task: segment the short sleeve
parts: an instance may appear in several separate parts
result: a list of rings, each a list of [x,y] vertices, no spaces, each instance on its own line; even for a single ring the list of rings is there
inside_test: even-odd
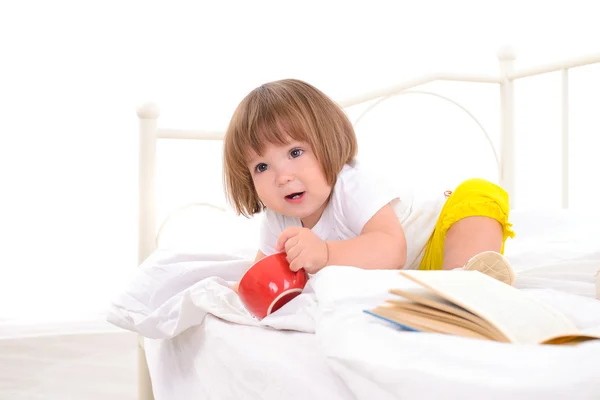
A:
[[[359,236],[367,222],[382,208],[389,203],[398,198],[391,188],[386,184],[384,180],[364,170],[354,168],[349,170],[341,177],[339,195],[337,196],[338,206],[342,212],[345,223],[350,230],[357,236]]]

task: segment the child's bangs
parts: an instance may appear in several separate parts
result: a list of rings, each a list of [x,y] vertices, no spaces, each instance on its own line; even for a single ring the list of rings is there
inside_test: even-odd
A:
[[[264,114],[255,121],[255,128],[250,130],[248,148],[251,148],[254,153],[258,155],[262,155],[267,144],[279,145],[285,145],[295,141],[308,142],[307,127],[305,127],[298,113],[294,112],[279,113],[275,112],[271,112],[267,114]]]

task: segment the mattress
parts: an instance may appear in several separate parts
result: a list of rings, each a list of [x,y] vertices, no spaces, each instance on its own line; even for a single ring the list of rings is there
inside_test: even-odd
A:
[[[365,314],[361,310],[380,304],[384,299],[390,286],[402,287],[397,271],[368,271],[345,267],[328,267],[311,278],[305,291],[292,302],[260,322],[252,318],[228,286],[249,267],[249,261],[229,254],[191,253],[161,251],[155,253],[138,272],[125,292],[113,302],[108,318],[114,325],[145,335],[147,357],[157,400],[170,399],[308,398],[358,399],[463,398],[560,399],[565,398],[592,399],[600,397],[600,382],[597,371],[600,361],[600,341],[588,342],[576,347],[540,346],[520,346],[441,335],[399,331]],[[578,327],[600,329],[600,302],[595,299],[595,274],[600,268],[599,222],[588,214],[530,212],[512,217],[518,237],[507,246],[507,255],[518,272],[516,286],[542,301],[550,303],[568,315]]]
[[[264,327],[255,327],[228,322],[209,315],[201,325],[190,328],[173,339],[163,340],[145,339],[146,355],[151,376],[156,400],[167,399],[277,399],[302,400],[314,398],[321,399],[351,399],[352,395],[340,377],[330,368],[314,334],[294,331],[281,331]]]
[[[559,399],[565,398],[594,399],[600,395],[600,382],[597,378],[600,364],[600,342],[590,342],[575,348],[566,349],[554,346],[520,346],[441,335],[401,332],[362,313],[363,309],[380,304],[383,289],[394,283],[395,276],[383,270],[376,276],[369,270],[369,287],[365,288],[366,273],[360,270],[333,270],[317,279],[315,290],[320,301],[315,333],[280,330],[267,327],[238,324],[207,315],[202,324],[194,326],[169,339],[146,339],[145,346],[156,399],[264,399],[300,399],[313,398],[344,399],[412,399],[464,398]],[[592,298],[548,289],[522,288],[529,294],[558,308],[569,316],[579,328],[600,328],[600,302]],[[332,290],[333,286],[341,286],[343,290]]]
[[[383,321],[376,320],[360,311],[381,303],[385,296],[381,292],[391,285],[402,288],[405,283],[401,278],[384,271],[376,276],[370,273],[368,287],[359,298],[355,293],[365,287],[366,274],[362,271],[347,269],[329,272],[320,277],[316,290],[322,309],[316,335],[327,356],[329,364],[348,385],[355,399],[455,399],[474,398],[497,399],[562,399],[566,398],[593,399],[600,397],[600,383],[598,372],[600,364],[600,341],[591,341],[575,347],[562,346],[516,345],[437,334],[399,331]],[[571,294],[560,290],[528,287],[527,280],[536,274],[531,270],[527,279],[516,282],[516,286],[529,295],[559,309],[581,329],[600,329],[600,302],[592,297]],[[585,279],[588,290],[593,287],[590,272],[599,267],[598,263],[582,262],[578,265],[571,264]],[[343,290],[333,289],[343,280]]]

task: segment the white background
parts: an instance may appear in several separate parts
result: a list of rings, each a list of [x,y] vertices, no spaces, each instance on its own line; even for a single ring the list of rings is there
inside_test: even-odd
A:
[[[516,68],[599,51],[600,28],[592,1],[333,1],[276,2],[258,1],[26,1],[1,1],[0,7],[0,322],[70,318],[102,312],[123,273],[135,267],[137,254],[137,105],[151,99],[161,107],[160,125],[178,128],[225,129],[233,110],[245,94],[262,82],[291,77],[306,80],[337,99],[434,71],[497,73],[496,51],[503,45],[513,45],[517,55]],[[403,184],[439,185],[444,190],[473,175],[496,180],[494,159],[475,123],[453,106],[430,96],[406,95],[386,103],[357,126],[361,148],[361,158]],[[518,207],[555,208],[560,207],[560,82],[557,73],[517,83]],[[162,141],[159,148],[158,210],[161,217],[178,204],[199,200],[222,202],[220,144]],[[595,208],[600,192],[597,184],[600,87],[600,66],[577,69],[571,73],[571,206]],[[433,87],[461,102],[478,117],[497,144],[498,134],[498,93],[496,87],[447,84]],[[197,219],[197,227],[211,231]]]

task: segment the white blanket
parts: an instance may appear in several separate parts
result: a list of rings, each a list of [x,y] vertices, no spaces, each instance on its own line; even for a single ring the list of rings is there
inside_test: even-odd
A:
[[[187,329],[200,324],[208,313],[230,322],[254,326],[268,326],[281,330],[286,329],[314,333],[314,313],[316,309],[316,299],[309,287],[286,306],[261,321],[254,318],[245,308],[236,293],[231,289],[230,284],[238,280],[251,265],[251,261],[224,254],[196,254],[174,253],[164,250],[155,253],[135,272],[128,286],[111,304],[108,315],[108,321],[119,327],[136,332],[147,338],[162,339],[175,337]]]
[[[250,261],[224,255],[174,254],[159,251],[139,269],[127,290],[114,301],[108,318],[113,324],[151,338],[168,339],[202,323],[207,313],[237,324],[314,333],[331,367],[340,376],[356,399],[453,398],[499,398],[528,399],[536,397],[553,398],[597,398],[600,393],[600,342],[587,343],[577,347],[520,346],[441,335],[401,332],[363,313],[364,309],[380,304],[391,286],[411,285],[394,271],[366,271],[348,267],[329,267],[312,277],[303,293],[287,305],[261,321],[252,318],[228,284],[237,279],[250,266]],[[557,307],[571,318],[579,328],[600,328],[600,302],[594,299],[595,292],[593,276],[600,266],[598,260],[583,260],[520,271],[516,286]],[[201,340],[193,335],[188,335],[188,341]]]
[[[530,399],[534,398],[557,399],[571,398],[586,399],[598,398],[600,394],[600,342],[590,342],[577,347],[537,346],[521,346],[442,335],[404,332],[397,332],[384,322],[376,320],[360,311],[380,302],[386,295],[380,294],[388,286],[405,287],[413,285],[399,276],[382,271],[378,275],[355,269],[340,268],[323,272],[313,283],[320,309],[316,331],[322,348],[326,351],[330,364],[344,380],[358,399],[441,399],[483,398],[488,399]],[[582,329],[600,327],[600,302],[592,298],[574,295],[550,289],[522,289],[534,296],[559,308]],[[582,275],[599,266],[581,263]],[[362,298],[356,296],[364,286],[368,274],[369,288]],[[344,281],[344,290],[331,290]]]

